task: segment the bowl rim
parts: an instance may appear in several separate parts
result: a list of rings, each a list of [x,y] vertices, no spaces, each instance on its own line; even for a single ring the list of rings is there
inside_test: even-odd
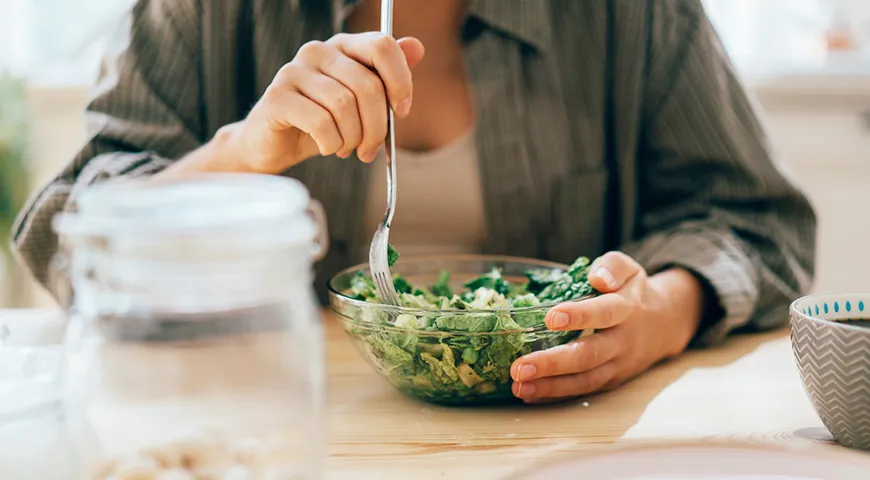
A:
[[[803,296],[793,301],[790,305],[789,309],[792,316],[818,323],[857,332],[870,333],[870,329],[849,324],[846,322],[836,320],[832,320],[805,314],[797,308],[797,304],[809,300],[817,299],[819,300],[836,296],[866,296],[870,300],[870,291],[856,291],[852,292],[838,292],[816,293]],[[868,320],[870,320],[870,312],[868,312]]]
[[[467,310],[455,309],[427,309],[379,304],[372,303],[352,298],[333,288],[333,280],[338,277],[355,271],[368,269],[368,263],[361,263],[344,269],[330,277],[327,281],[327,289],[330,296],[340,297],[343,302],[354,306],[371,308],[375,306],[380,310],[399,315],[404,314],[409,314],[417,316],[429,316],[442,312],[446,314],[453,314],[459,312],[470,314],[494,314],[506,312],[511,313],[526,313],[550,308],[566,302],[549,302],[527,307],[509,307]],[[522,262],[539,264],[543,269],[547,267],[566,270],[571,266],[561,263],[522,257],[498,255],[462,254],[460,255],[430,255],[410,256],[402,263],[420,263],[442,259],[448,259],[456,261]],[[597,293],[592,293],[579,298],[566,301],[568,302],[576,302],[594,297]],[[534,329],[513,330],[512,332],[518,332],[533,331]],[[361,323],[371,323],[375,325],[382,326],[373,322],[357,322]],[[494,332],[481,332],[491,334]]]

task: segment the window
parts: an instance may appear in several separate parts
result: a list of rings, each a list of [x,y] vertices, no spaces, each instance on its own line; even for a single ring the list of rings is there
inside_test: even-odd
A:
[[[832,69],[864,72],[868,65],[866,52],[870,44],[870,0],[702,0],[727,49],[738,68],[745,76],[753,78],[794,73],[828,72]],[[52,84],[88,84],[92,81],[108,34],[119,26],[119,21],[136,0],[0,0],[0,55],[0,69],[24,72],[34,82]],[[848,28],[859,48],[851,55],[832,55],[826,37],[831,27],[837,25]]]
[[[0,11],[11,13],[0,17],[0,68],[25,76],[33,82],[55,85],[91,83],[107,37],[117,27],[125,12],[131,7],[135,0],[0,0]]]
[[[809,75],[822,74],[846,74],[870,72],[867,50],[870,44],[870,3],[866,0],[703,0],[707,12],[737,68],[747,77],[752,79],[793,74]],[[836,35],[850,38],[849,46],[837,41]]]

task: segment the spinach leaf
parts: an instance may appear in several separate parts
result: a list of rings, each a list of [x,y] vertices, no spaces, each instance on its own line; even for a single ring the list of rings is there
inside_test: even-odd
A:
[[[526,285],[526,288],[529,293],[536,294],[540,293],[546,286],[558,280],[564,272],[557,269],[537,269],[526,272],[526,275],[529,281]]]
[[[394,248],[391,244],[388,244],[387,258],[389,267],[393,267],[399,259],[399,254]]]
[[[450,279],[450,271],[441,271],[434,285],[430,289],[432,293],[437,296],[444,297],[452,297],[453,295],[452,291],[449,285]]]
[[[496,291],[501,294],[508,294],[508,283],[503,279],[501,271],[497,268],[493,268],[490,272],[468,282],[464,286],[469,290],[474,291],[483,288]]]

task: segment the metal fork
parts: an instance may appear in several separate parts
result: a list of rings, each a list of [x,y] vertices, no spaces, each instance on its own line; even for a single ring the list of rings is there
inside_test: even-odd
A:
[[[389,269],[388,256],[389,231],[396,207],[396,167],[394,155],[395,145],[394,111],[388,106],[388,128],[389,132],[385,144],[387,172],[387,206],[384,219],[374,234],[369,253],[370,270],[376,289],[377,294],[384,303],[391,305],[399,305],[398,295],[394,287]],[[392,36],[393,12],[393,0],[382,0],[381,9],[381,33]]]

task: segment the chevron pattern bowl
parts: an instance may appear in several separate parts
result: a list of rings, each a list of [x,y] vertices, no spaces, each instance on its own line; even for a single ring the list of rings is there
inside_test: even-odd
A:
[[[790,309],[790,333],[792,348],[806,392],[823,423],[840,444],[852,448],[870,451],[870,328],[853,324],[847,320],[867,320],[866,325],[870,325],[870,293],[857,294],[823,294],[804,297],[794,302]]]

